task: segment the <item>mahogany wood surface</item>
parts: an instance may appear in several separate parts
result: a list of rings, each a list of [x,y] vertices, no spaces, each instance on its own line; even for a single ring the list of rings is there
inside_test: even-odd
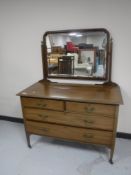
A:
[[[112,138],[112,132],[104,131],[93,130],[82,128],[78,128],[67,126],[57,125],[55,124],[41,123],[29,121],[27,121],[27,128],[29,132],[36,134],[48,136],[53,136],[57,138],[61,138],[66,139],[78,141],[89,143],[99,144],[110,145]]]
[[[25,108],[25,115],[27,120],[43,122],[47,122],[51,123],[67,125],[72,126],[88,128],[94,128],[98,129],[105,130],[113,131],[113,126],[114,118],[106,115],[90,114],[82,114],[66,112],[60,112],[51,110],[35,109],[29,108]]]
[[[64,100],[69,101],[88,102],[93,103],[110,104],[114,104],[118,105],[123,103],[121,94],[119,86],[97,85],[80,85],[68,84],[54,83],[46,81],[42,81],[34,84],[28,88],[24,90],[18,94],[19,96],[32,97],[42,98],[47,99]]]
[[[23,113],[25,127],[27,139],[28,146],[31,147],[30,142],[30,135],[34,134],[69,140],[86,143],[97,144],[107,146],[110,150],[110,157],[109,161],[112,163],[113,154],[114,152],[116,131],[117,127],[118,111],[119,105],[123,103],[121,94],[119,86],[115,85],[111,86],[111,84],[97,85],[90,85],[68,84],[55,83],[48,81],[39,81],[21,92],[17,95],[21,96],[21,101]]]

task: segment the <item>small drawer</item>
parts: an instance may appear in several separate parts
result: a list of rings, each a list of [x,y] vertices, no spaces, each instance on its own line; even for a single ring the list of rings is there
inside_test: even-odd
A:
[[[64,105],[63,101],[51,100],[36,98],[28,98],[22,97],[22,105],[25,107],[32,107],[36,108],[49,109],[63,111],[64,109]]]
[[[100,129],[112,131],[113,129],[114,123],[114,119],[111,117],[105,117],[101,115],[92,115],[82,114],[78,114],[67,112],[61,112],[48,110],[36,109],[29,108],[25,108],[24,111],[24,115],[26,119],[26,120],[30,120],[37,121],[53,123],[66,125],[73,126],[88,128],[91,128]]]
[[[27,130],[29,133],[41,135],[48,136],[70,140],[80,141],[82,142],[98,144],[111,145],[112,136],[112,132],[103,131],[91,130],[92,129],[78,128],[73,127],[58,125],[54,124],[40,123],[28,121],[26,122],[27,128]]]
[[[78,113],[82,112],[88,114],[92,114],[94,113],[108,115],[114,115],[115,113],[115,106],[111,105],[98,104],[88,103],[71,102],[70,102],[66,102],[66,110],[70,112],[74,112]]]
[[[25,108],[24,111],[24,116],[26,120],[39,121],[44,122],[57,123],[61,124],[66,123],[65,120],[66,120],[64,116],[64,112],[50,110],[42,109]]]

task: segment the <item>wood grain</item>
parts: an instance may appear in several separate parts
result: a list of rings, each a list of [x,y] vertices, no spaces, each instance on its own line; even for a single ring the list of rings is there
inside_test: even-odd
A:
[[[35,134],[48,136],[52,136],[52,135],[57,138],[60,138],[79,141],[88,143],[101,144],[110,145],[112,136],[112,132],[104,131],[93,130],[81,128],[70,127],[68,126],[57,125],[53,124],[41,123],[29,121],[27,123],[27,129],[29,133],[31,133],[30,132]]]
[[[35,109],[25,108],[24,111],[26,119],[26,120],[30,120],[42,122],[54,123],[62,125],[76,126],[77,127],[92,128],[99,129],[108,130],[112,131],[113,129],[114,118],[113,117],[109,117],[102,115],[94,114],[96,115],[86,114],[79,114],[67,112],[60,112],[48,110]]]

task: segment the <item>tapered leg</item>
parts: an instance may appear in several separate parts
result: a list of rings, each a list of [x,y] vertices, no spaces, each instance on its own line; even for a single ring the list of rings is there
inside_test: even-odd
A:
[[[110,164],[113,164],[113,160],[111,159],[109,160]]]
[[[110,151],[110,157],[109,161],[112,165],[113,163],[113,158],[114,150],[114,146],[113,146]]]
[[[27,143],[29,148],[31,148],[30,139],[30,135],[27,131],[26,133]]]

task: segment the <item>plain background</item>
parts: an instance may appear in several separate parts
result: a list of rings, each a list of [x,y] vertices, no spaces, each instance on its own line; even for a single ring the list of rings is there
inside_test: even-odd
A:
[[[121,132],[131,133],[131,43],[131,4],[131,0],[80,0],[41,0],[0,0],[0,115],[21,118],[22,115],[19,97],[15,95],[20,91],[43,78],[41,51],[41,43],[44,32],[48,30],[74,29],[81,28],[106,28],[110,33],[113,39],[113,57],[112,76],[112,80],[120,85],[124,101],[124,105],[120,106],[118,126],[118,131]]]

